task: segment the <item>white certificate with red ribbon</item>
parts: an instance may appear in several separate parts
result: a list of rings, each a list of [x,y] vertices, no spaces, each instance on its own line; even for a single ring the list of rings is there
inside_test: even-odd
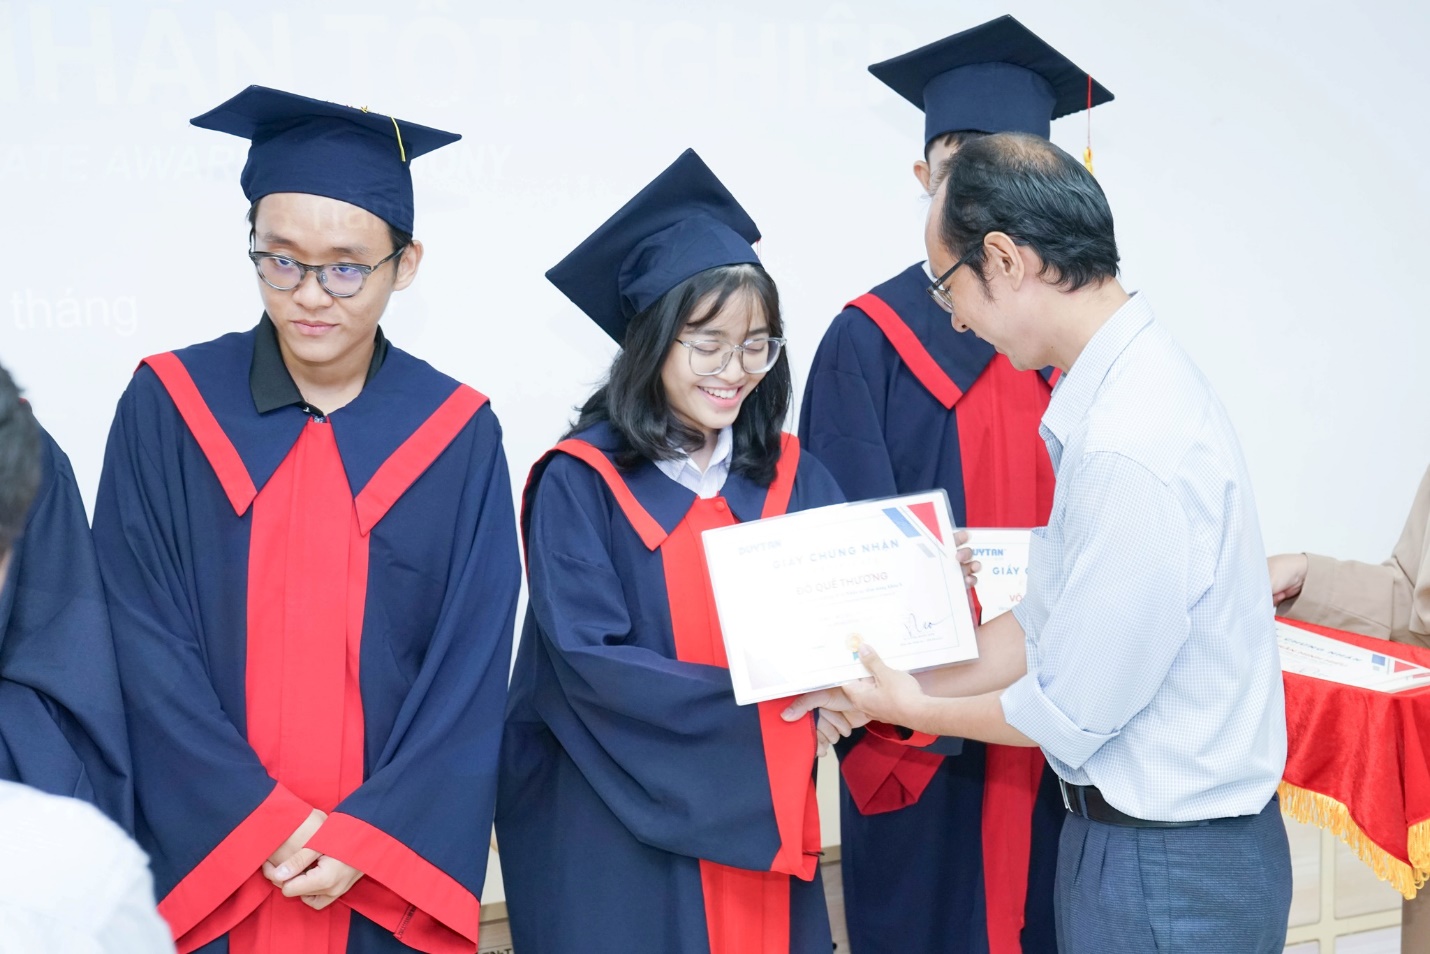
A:
[[[977,658],[975,631],[956,550],[946,494],[942,490],[877,500],[837,505],[705,531],[702,538],[737,702],[747,704],[837,685],[868,675],[856,654],[860,643],[870,644],[891,667],[911,671]]]

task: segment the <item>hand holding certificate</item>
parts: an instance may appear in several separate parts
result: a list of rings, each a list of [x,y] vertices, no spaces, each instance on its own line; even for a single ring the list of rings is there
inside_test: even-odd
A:
[[[913,671],[977,657],[977,647],[945,493],[936,491],[882,500],[839,505],[707,531],[703,541],[737,702],[745,704],[826,688],[868,675],[857,653],[861,644],[872,645],[891,668]]]
[[[976,591],[982,611],[980,624],[1011,610],[1025,596],[1028,584],[1027,571],[1031,532],[1027,529],[989,529],[968,529],[969,543],[974,559],[980,562]]]

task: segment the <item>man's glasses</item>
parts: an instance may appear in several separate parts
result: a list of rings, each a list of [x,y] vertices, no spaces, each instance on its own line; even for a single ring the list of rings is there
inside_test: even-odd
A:
[[[330,296],[348,299],[361,291],[368,276],[379,267],[401,254],[407,246],[403,245],[372,266],[354,263],[339,263],[320,265],[308,265],[282,254],[250,250],[248,254],[262,280],[271,287],[280,291],[291,291],[302,283],[308,272],[315,272],[322,287]]]
[[[940,308],[950,315],[954,314],[954,304],[945,286],[947,282],[957,269],[972,259],[982,246],[980,242],[973,246],[970,250],[945,272],[931,283],[926,289],[929,295]]]
[[[740,352],[742,369],[748,374],[761,374],[771,369],[777,361],[786,339],[774,337],[760,337],[749,339],[739,345],[727,345],[715,339],[676,340],[688,350],[691,371],[698,375],[708,376],[718,375],[724,371],[734,353]]]

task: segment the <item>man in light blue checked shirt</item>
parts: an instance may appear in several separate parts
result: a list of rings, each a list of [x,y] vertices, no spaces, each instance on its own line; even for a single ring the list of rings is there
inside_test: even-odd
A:
[[[1000,133],[967,144],[948,162],[925,235],[935,280],[929,292],[951,315],[953,327],[988,340],[1020,370],[1052,365],[1064,371],[1040,426],[1059,482],[1048,527],[1033,531],[1027,596],[1017,608],[979,629],[980,660],[914,676],[889,669],[870,651],[864,657],[873,678],[800,698],[786,716],[817,707],[844,711],[851,726],[872,719],[917,731],[1015,745],[1040,745],[1061,779],[1070,816],[1062,834],[1055,892],[1061,954],[1121,952],[1279,953],[1284,945],[1291,890],[1289,851],[1275,796],[1286,754],[1284,702],[1264,552],[1246,465],[1226,413],[1197,367],[1156,322],[1145,295],[1128,295],[1116,279],[1118,258],[1111,213],[1101,189],[1080,163],[1044,139]]]

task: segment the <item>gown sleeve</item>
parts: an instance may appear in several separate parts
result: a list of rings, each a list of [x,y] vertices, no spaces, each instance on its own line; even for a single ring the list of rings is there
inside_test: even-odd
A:
[[[130,832],[133,826],[130,755],[109,620],[87,516],[68,459],[47,433],[42,431],[43,471],[40,490],[30,510],[22,538],[17,542],[0,602],[0,776],[50,793],[77,798],[93,804]]]

